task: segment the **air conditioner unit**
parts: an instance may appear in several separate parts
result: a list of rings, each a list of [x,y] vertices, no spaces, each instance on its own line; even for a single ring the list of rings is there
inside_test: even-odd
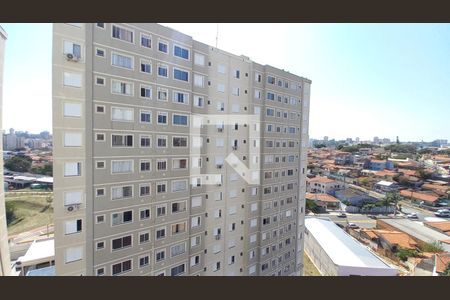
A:
[[[219,169],[221,169],[223,165],[222,164],[218,164],[215,166]]]
[[[66,54],[66,56],[68,61],[72,61],[76,62],[80,59],[79,58],[75,56],[71,53],[70,53]]]
[[[222,186],[222,184],[220,183],[218,183],[217,186]]]
[[[239,148],[237,146],[233,146],[232,148],[233,150],[237,150]]]
[[[220,240],[221,236],[220,234],[216,235],[215,238],[216,240]]]
[[[72,212],[78,210],[80,208],[80,204],[74,204],[70,205],[66,205],[66,211],[68,212]]]
[[[217,128],[218,132],[223,132],[223,128]]]

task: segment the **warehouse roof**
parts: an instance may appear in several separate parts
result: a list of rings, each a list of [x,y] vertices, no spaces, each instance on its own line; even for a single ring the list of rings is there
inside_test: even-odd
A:
[[[335,264],[340,266],[361,267],[372,268],[393,269],[378,257],[336,225],[330,220],[315,218],[305,218],[305,224],[306,228],[310,234],[312,234],[321,247]]]

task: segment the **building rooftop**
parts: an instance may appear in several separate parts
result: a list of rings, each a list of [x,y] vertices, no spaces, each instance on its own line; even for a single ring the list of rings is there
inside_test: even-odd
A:
[[[340,202],[338,199],[328,194],[320,194],[310,193],[306,193],[305,199],[324,201],[322,202]]]
[[[314,183],[316,182],[319,183],[331,183],[336,182],[335,180],[327,178],[328,177],[315,176],[317,177],[311,178],[307,178],[307,181]]]
[[[376,234],[388,242],[389,244],[393,245],[397,245],[403,248],[409,249],[413,249],[417,248],[418,244],[407,234],[402,232],[394,231],[389,231],[379,232],[375,231]]]
[[[311,218],[307,217],[305,220],[305,225],[310,234],[312,234],[316,240],[334,263],[341,266],[393,269],[378,257],[340,228],[331,221],[317,218]]]
[[[434,184],[428,183],[424,183],[421,187],[421,188],[429,190],[435,190],[446,193],[445,192],[450,189],[450,187],[446,185]]]
[[[405,175],[414,176],[416,175],[416,171],[415,170],[403,169],[398,169],[399,172],[404,174]]]
[[[441,222],[424,222],[425,225],[431,228],[436,229],[448,235],[450,235],[450,221],[445,221]]]
[[[397,184],[395,182],[385,181],[383,180],[378,182],[375,184],[380,185],[388,187],[392,185],[393,185]]]
[[[401,192],[400,190],[400,195],[404,197],[411,198],[431,203],[436,201],[439,200],[439,197],[435,195],[411,191],[412,190],[402,190]]]
[[[373,159],[372,158],[370,162],[373,163],[386,163],[386,160],[382,160]]]
[[[35,262],[39,262],[46,259],[50,260],[54,257],[55,253],[54,240],[52,237],[51,239],[39,240],[35,240],[31,245],[24,256],[21,257],[17,260],[23,264],[29,265]]]
[[[387,170],[383,170],[381,171],[377,171],[374,173],[375,175],[380,177],[387,176],[392,176],[392,177],[397,175],[400,173],[393,171]]]
[[[437,254],[436,255],[436,271],[437,273],[441,273],[444,272],[447,266],[450,262],[450,253],[439,253]]]
[[[438,241],[444,241],[449,239],[447,235],[444,234],[425,226],[419,222],[412,221],[408,219],[378,219],[377,223],[380,221],[384,222],[400,231],[404,232],[420,240],[428,243],[432,243]]]

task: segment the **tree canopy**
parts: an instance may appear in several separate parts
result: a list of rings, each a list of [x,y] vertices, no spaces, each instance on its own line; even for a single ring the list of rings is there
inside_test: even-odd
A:
[[[5,161],[4,166],[6,168],[9,170],[17,172],[29,172],[32,164],[32,160],[28,157],[23,157],[15,156]]]

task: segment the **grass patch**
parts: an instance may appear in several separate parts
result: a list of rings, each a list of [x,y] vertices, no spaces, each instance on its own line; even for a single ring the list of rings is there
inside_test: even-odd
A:
[[[320,273],[311,261],[306,253],[304,251],[304,263],[303,272],[303,276],[322,276]]]
[[[5,193],[5,201],[8,209],[12,211],[12,217],[9,221],[8,226],[8,235],[14,235],[53,223],[53,210],[51,203],[53,199],[53,195],[48,193],[44,194],[37,193],[29,194],[26,193],[20,194],[12,192],[13,193]]]

